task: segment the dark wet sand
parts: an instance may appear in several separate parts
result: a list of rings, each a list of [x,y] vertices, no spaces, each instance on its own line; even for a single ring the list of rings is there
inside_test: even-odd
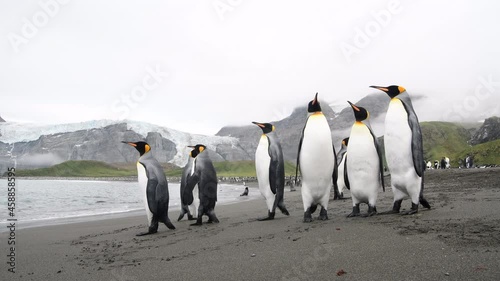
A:
[[[291,216],[277,215],[274,221],[259,222],[254,219],[266,214],[264,200],[257,200],[217,207],[216,211],[221,223],[193,227],[188,221],[174,222],[177,230],[170,230],[161,225],[158,234],[135,238],[136,233],[145,230],[145,215],[71,224],[24,229],[16,231],[16,274],[7,273],[7,233],[0,233],[1,280],[107,280],[114,281],[137,280],[310,280],[315,277],[321,280],[500,280],[500,168],[465,170],[434,170],[427,172],[425,196],[434,208],[411,216],[381,215],[365,218],[345,218],[352,208],[350,199],[329,202],[329,221],[314,221],[308,224],[302,222],[303,213],[300,192],[286,192],[285,201]],[[385,193],[380,193],[377,206],[379,211],[391,209],[392,193],[388,187]],[[402,208],[409,209],[410,201],[404,200]],[[177,218],[178,212],[170,212],[170,218]],[[367,206],[362,204],[362,212],[367,212]]]

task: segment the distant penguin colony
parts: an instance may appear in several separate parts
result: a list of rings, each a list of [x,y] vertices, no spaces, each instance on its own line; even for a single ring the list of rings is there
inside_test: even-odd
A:
[[[361,216],[360,203],[368,204],[368,212],[362,216],[368,217],[377,214],[376,202],[379,190],[385,190],[382,151],[368,121],[370,115],[367,109],[349,102],[354,114],[355,120],[348,137],[343,139],[339,153],[335,153],[330,125],[323,114],[317,94],[308,105],[308,113],[298,145],[295,182],[298,183],[300,172],[301,192],[304,212],[303,221],[307,223],[313,221],[312,215],[319,206],[319,220],[328,220],[328,201],[333,187],[333,199],[343,199],[345,189],[350,190],[353,208],[348,217]],[[425,163],[423,159],[422,132],[408,93],[403,87],[394,85],[389,87],[369,86],[387,93],[390,99],[385,121],[384,147],[386,160],[391,176],[391,187],[394,197],[392,210],[378,214],[399,213],[403,199],[409,197],[411,201],[411,209],[403,214],[408,215],[417,213],[419,204],[430,210],[431,206],[423,196]],[[214,211],[217,200],[217,175],[206,146],[202,144],[187,147],[192,148],[182,174],[180,188],[181,207],[178,222],[187,214],[188,220],[197,220],[193,225],[202,225],[202,216],[208,216],[208,223],[219,223]],[[284,215],[290,216],[284,202],[285,166],[282,148],[274,124],[253,122],[263,131],[255,152],[255,167],[260,193],[264,197],[267,208],[267,216],[257,219],[261,221],[274,220],[277,207]],[[162,167],[152,155],[150,145],[145,142],[125,142],[141,153],[137,162],[138,180],[143,195],[148,222],[148,231],[136,235],[140,236],[156,233],[160,221],[170,229],[175,229],[168,216],[169,196],[167,180]],[[239,196],[247,196],[250,190],[245,185],[245,191]]]

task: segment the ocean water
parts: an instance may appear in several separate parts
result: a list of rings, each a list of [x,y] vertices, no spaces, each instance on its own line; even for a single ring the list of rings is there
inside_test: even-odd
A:
[[[58,224],[68,222],[94,220],[107,214],[121,214],[125,215],[135,211],[144,211],[143,197],[137,182],[117,181],[88,181],[66,180],[30,180],[18,179],[16,183],[15,212],[16,225],[20,228],[50,224]],[[235,203],[261,197],[258,189],[251,188],[249,196],[242,197],[238,196],[244,191],[244,185],[219,184],[218,189],[218,205]],[[0,180],[0,232],[6,231],[7,220],[10,216],[7,207],[7,180]],[[180,210],[180,183],[169,182],[169,193],[170,197],[169,210]]]

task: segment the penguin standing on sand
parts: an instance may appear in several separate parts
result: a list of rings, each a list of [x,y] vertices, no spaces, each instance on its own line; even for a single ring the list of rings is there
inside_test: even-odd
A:
[[[424,165],[423,154],[422,135],[418,119],[412,105],[410,98],[404,87],[393,85],[388,87],[370,86],[388,94],[391,99],[385,119],[385,126],[384,145],[387,164],[391,174],[391,185],[394,196],[393,210],[388,213],[399,213],[402,201],[405,197],[409,196],[412,202],[411,209],[403,214],[413,214],[418,212],[418,205],[421,204],[426,208],[432,208],[423,196],[424,182]]]
[[[369,112],[364,108],[348,102],[353,109],[356,120],[352,127],[349,139],[349,144],[347,148],[347,153],[348,157],[346,162],[347,174],[349,181],[351,195],[353,203],[353,211],[347,217],[354,217],[360,215],[359,203],[365,203],[369,206],[367,215],[371,216],[377,213],[376,207],[376,203],[378,195],[378,190],[381,186],[385,192],[384,183],[382,158],[377,139],[369,125],[361,122],[369,118]]]
[[[260,192],[265,199],[268,209],[268,216],[263,218],[257,219],[261,221],[274,219],[276,207],[278,207],[282,213],[288,216],[289,214],[284,204],[284,180],[285,175],[284,166],[284,160],[281,145],[276,135],[274,126],[269,123],[265,123],[251,122],[262,129],[263,133],[256,151],[255,158],[255,163]]]
[[[193,149],[189,155],[193,158],[193,162],[191,172],[187,178],[186,187],[184,194],[186,202],[192,202],[193,198],[193,189],[198,184],[200,205],[198,206],[197,221],[193,225],[202,225],[202,216],[206,214],[209,218],[208,223],[218,223],[219,221],[215,214],[214,210],[217,199],[217,184],[218,182],[216,172],[212,162],[210,159],[205,145],[198,144],[195,146],[188,146]]]
[[[192,172],[193,168],[193,163],[194,159],[190,156],[189,157],[188,162],[183,170],[180,187],[181,209],[178,219],[179,222],[187,213],[188,220],[195,220],[197,216],[197,213],[200,201],[199,198],[199,189],[197,185],[191,190],[186,189],[188,178]],[[190,194],[184,194],[186,193],[192,193]]]
[[[341,150],[337,153],[337,157],[340,161],[339,165],[338,166],[338,175],[337,184],[339,191],[339,199],[344,199],[343,194],[344,188],[350,189],[349,181],[348,179],[346,165],[347,153],[347,148],[349,140],[349,138],[344,138],[342,141],[341,146]]]
[[[308,105],[308,117],[305,125],[303,129],[298,149],[296,180],[299,168],[302,176],[302,188],[301,188],[304,210],[304,222],[312,222],[312,214],[316,210],[318,203],[321,207],[320,214],[318,218],[324,221],[328,219],[327,212],[329,196],[332,185],[334,185],[336,193],[338,192],[337,183],[337,163],[335,151],[332,141],[332,137],[330,128],[326,118],[322,113],[320,104],[317,98],[318,94],[316,93],[315,97]]]
[[[157,160],[152,155],[150,152],[151,148],[146,142],[122,142],[134,147],[140,152],[140,156],[137,162],[138,179],[139,185],[144,196],[144,200],[148,223],[148,231],[136,235],[139,236],[147,235],[156,233],[158,228],[158,222],[162,222],[170,229],[175,229],[168,216],[169,198],[168,183],[163,169]]]

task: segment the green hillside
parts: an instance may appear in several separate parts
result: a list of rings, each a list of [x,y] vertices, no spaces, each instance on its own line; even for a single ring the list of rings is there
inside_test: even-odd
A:
[[[135,164],[130,164],[112,165],[97,161],[68,161],[48,168],[44,168],[29,170],[17,170],[17,176],[42,177],[116,177],[137,176]],[[214,165],[218,175],[222,177],[251,177],[256,176],[254,161],[242,161],[230,162],[227,161],[223,162],[215,162]],[[167,177],[180,177],[182,174],[182,168],[176,167],[170,164],[165,164],[164,166]],[[285,162],[285,171],[286,175],[294,175],[295,171],[295,167],[292,163]]]
[[[237,176],[246,177],[256,177],[255,162],[253,161],[239,161],[233,162],[225,161],[223,162],[215,162],[214,165],[217,172],[218,176],[227,177],[233,177]],[[285,162],[285,175],[295,175],[295,166],[289,162]]]
[[[133,176],[137,174],[136,169],[114,167],[114,166],[98,161],[68,161],[63,163],[55,165],[51,167],[29,170],[18,170],[16,175],[19,176],[44,177],[114,177]]]
[[[500,140],[492,141],[470,147],[461,152],[457,154],[457,158],[462,159],[466,158],[467,155],[471,155],[474,160],[474,165],[489,165],[493,164],[496,165],[500,165]]]
[[[433,162],[435,160],[439,160],[443,157],[449,157],[451,162],[452,166],[458,166],[458,154],[470,147],[467,142],[471,137],[470,132],[462,126],[457,124],[446,122],[421,122],[421,126],[423,138],[424,158],[425,160]]]

